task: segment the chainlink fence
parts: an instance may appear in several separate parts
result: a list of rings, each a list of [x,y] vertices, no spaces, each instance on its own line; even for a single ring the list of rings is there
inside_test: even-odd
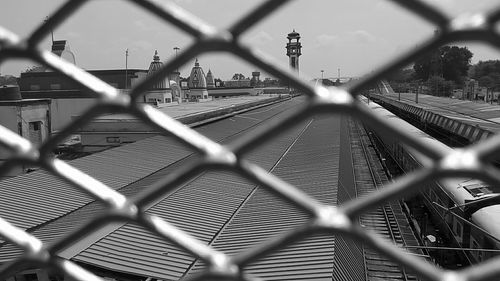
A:
[[[495,26],[500,17],[500,8],[480,14],[450,18],[441,11],[421,1],[391,0],[434,25],[440,30],[439,35],[420,44],[419,48],[389,62],[382,67],[345,88],[314,87],[288,70],[279,68],[266,59],[265,55],[240,43],[239,39],[244,32],[290,1],[270,0],[260,5],[227,29],[219,29],[207,24],[170,2],[151,0],[128,0],[139,7],[146,10],[195,38],[195,42],[157,72],[132,88],[129,94],[125,94],[75,66],[64,61],[49,51],[40,51],[37,46],[53,29],[62,23],[87,2],[82,0],[69,0],[27,38],[21,38],[0,26],[0,62],[12,59],[27,58],[61,73],[98,96],[99,103],[87,111],[83,115],[38,147],[0,125],[0,144],[13,154],[0,168],[0,174],[17,165],[27,164],[40,166],[105,204],[108,209],[106,215],[97,218],[84,228],[49,247],[33,236],[0,218],[0,235],[6,240],[22,248],[25,253],[22,257],[0,268],[0,279],[6,279],[17,269],[28,263],[43,268],[53,268],[76,280],[102,280],[73,262],[58,257],[54,253],[102,226],[117,221],[128,221],[140,225],[204,261],[207,267],[200,277],[228,278],[235,280],[259,280],[243,273],[243,266],[311,233],[322,232],[347,236],[367,245],[428,280],[497,280],[500,276],[500,258],[495,258],[481,264],[456,271],[443,270],[418,257],[409,255],[378,236],[360,227],[355,221],[359,215],[387,202],[414,192],[425,183],[448,177],[465,176],[478,178],[492,184],[500,184],[499,172],[490,163],[500,150],[500,136],[494,136],[481,143],[448,153],[437,150],[386,123],[355,97],[363,91],[373,86],[390,72],[409,64],[419,57],[445,44],[456,41],[482,41],[500,49],[500,37]],[[340,206],[325,205],[244,158],[245,153],[258,147],[298,121],[319,112],[334,114],[345,113],[364,122],[380,132],[393,135],[433,160],[432,164],[400,177],[372,196],[352,200]],[[292,114],[264,127],[244,140],[225,146],[218,144],[148,105],[133,101],[154,82],[170,73],[200,54],[213,51],[223,51],[233,54],[278,78],[290,81],[292,87],[308,96],[307,102]],[[143,207],[199,172],[200,168],[206,170],[230,170],[273,192],[313,216],[306,225],[283,235],[269,243],[255,247],[249,251],[231,258],[193,238],[166,221],[144,212]],[[142,193],[138,198],[128,198],[68,164],[51,156],[51,151],[75,130],[104,112],[127,112],[154,126],[164,134],[173,136],[203,156],[203,161],[180,169],[160,182],[158,188]]]

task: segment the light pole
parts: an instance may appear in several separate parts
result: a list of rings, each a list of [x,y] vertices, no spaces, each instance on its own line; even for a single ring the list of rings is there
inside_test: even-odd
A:
[[[324,75],[323,77],[324,71],[325,70],[321,70],[321,78],[323,81]]]
[[[128,47],[125,52],[126,61],[125,62],[125,68],[126,66],[125,73],[125,89],[129,88],[128,87],[128,58],[129,52]]]
[[[175,58],[177,59],[178,50],[179,52],[180,48],[178,47],[174,47],[173,49],[175,52]],[[178,69],[178,67],[176,71],[179,72]]]

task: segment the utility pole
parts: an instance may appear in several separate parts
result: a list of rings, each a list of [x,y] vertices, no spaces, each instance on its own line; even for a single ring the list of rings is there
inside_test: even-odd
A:
[[[126,56],[125,65],[126,69],[125,70],[125,89],[128,89],[128,58],[129,52],[128,47],[125,52],[125,58]]]
[[[324,74],[324,70],[321,70],[321,79],[323,80],[324,79],[324,75],[322,74]]]

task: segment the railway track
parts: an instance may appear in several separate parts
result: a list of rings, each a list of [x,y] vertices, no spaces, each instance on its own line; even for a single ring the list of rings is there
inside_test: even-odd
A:
[[[371,144],[369,137],[362,126],[356,121],[350,120],[349,125],[350,129],[351,149],[354,172],[354,177],[356,192],[356,196],[360,197],[367,196],[385,183],[389,181],[378,159],[374,149],[370,148]],[[419,245],[416,238],[410,228],[406,218],[398,202],[390,202],[372,211],[362,215],[359,219],[360,223],[366,227],[373,230],[400,247]],[[381,255],[375,251],[367,247],[363,247],[365,267],[366,280],[418,280],[416,276],[408,272],[392,261]]]

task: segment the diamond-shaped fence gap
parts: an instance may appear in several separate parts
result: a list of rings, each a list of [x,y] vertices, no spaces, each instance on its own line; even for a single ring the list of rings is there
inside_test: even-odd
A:
[[[242,36],[242,42],[249,46],[263,50],[274,57],[283,58],[286,53],[285,47],[288,42],[286,34],[291,33],[295,30],[300,36],[299,42],[301,43],[303,56],[299,56],[298,64],[301,71],[311,77],[329,79],[333,81],[339,78],[343,80],[353,77],[358,77],[370,72],[396,54],[401,54],[413,48],[432,34],[434,27],[389,1],[342,1],[338,2],[318,1],[312,3],[307,1],[295,1],[288,4],[276,12],[273,17],[266,18],[255,26]],[[323,54],[320,56],[310,57],[306,60],[305,55],[312,52]],[[391,21],[379,17],[382,13],[390,15]],[[307,16],[308,21],[300,21],[296,20]],[[315,17],[308,17],[312,13]]]
[[[336,192],[338,185],[340,170],[343,164],[340,159],[341,141],[342,134],[345,133],[341,129],[341,116],[314,116],[299,123],[288,131],[274,139],[272,143],[267,144],[261,147],[261,149],[272,148],[275,142],[283,142],[282,147],[281,157],[272,170],[272,174],[293,185],[315,199],[325,204],[332,205],[336,204]],[[249,155],[250,160],[253,155],[258,156],[261,150]],[[313,135],[322,137],[310,137]]]
[[[220,172],[207,172],[180,186],[168,195],[157,199],[144,208],[147,213],[163,219],[194,237],[204,244],[209,244],[225,226],[232,216],[241,206],[252,191],[255,185],[231,173],[219,171]],[[88,244],[88,248],[74,257],[75,260],[80,260],[87,263],[94,263],[96,259],[102,259],[109,264],[110,269],[121,271],[120,259],[133,259],[139,262],[149,262],[151,267],[159,267],[154,272],[159,271],[162,275],[153,275],[164,278],[172,273],[167,272],[173,267],[178,267],[178,273],[182,273],[195,260],[186,253],[161,239],[153,237],[140,227],[129,223],[105,234],[96,244]],[[160,251],[157,263],[151,260],[155,255],[147,249],[141,256],[137,256],[128,250],[136,246],[138,241],[147,242],[152,251]],[[166,269],[161,269],[165,262],[170,262]],[[141,188],[138,184],[135,188],[137,193]],[[122,242],[114,242],[118,236]],[[92,259],[87,258],[94,255]],[[169,264],[174,260],[174,264]]]

